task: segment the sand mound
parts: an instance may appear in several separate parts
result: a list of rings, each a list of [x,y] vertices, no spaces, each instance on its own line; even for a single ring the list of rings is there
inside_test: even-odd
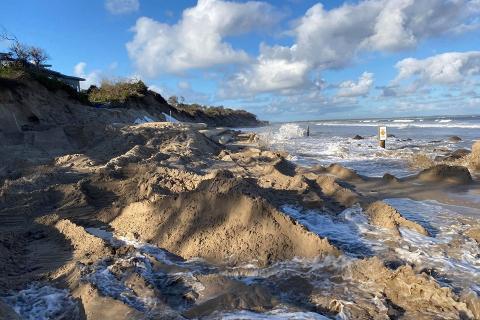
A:
[[[476,241],[476,242],[480,244],[480,227],[472,227],[466,231],[465,235]]]
[[[84,228],[77,225],[66,219],[62,219],[55,224],[55,228],[70,241],[74,251],[74,257],[80,261],[96,261],[98,258],[108,256],[111,252],[106,242],[86,232]]]
[[[476,141],[473,145],[472,147],[472,151],[470,155],[470,167],[474,170],[480,171],[480,141]]]
[[[386,297],[389,304],[389,310],[394,318],[401,317],[406,318],[425,318],[425,314],[429,314],[434,318],[440,313],[444,318],[457,319],[464,317],[469,318],[473,318],[473,314],[466,304],[458,301],[458,297],[454,294],[450,288],[441,287],[430,277],[425,274],[417,275],[410,266],[403,266],[393,271],[386,268],[381,261],[381,260],[375,257],[354,263],[348,271],[349,276],[363,285],[370,287],[372,294]]]
[[[284,175],[293,177],[296,173],[296,168],[294,164],[282,157],[274,163],[273,166],[277,171]]]
[[[399,235],[400,233],[398,228],[403,227],[411,229],[419,233],[424,235],[428,235],[427,230],[417,223],[406,219],[399,213],[396,209],[382,201],[377,201],[367,206],[365,212],[369,218],[370,222],[374,225],[392,230],[395,234]]]
[[[354,170],[346,168],[338,164],[333,164],[326,168],[326,172],[335,176],[336,176],[341,179],[348,180],[359,179],[360,177],[359,176]]]
[[[468,309],[472,312],[474,320],[475,319],[480,319],[480,299],[476,293],[471,291],[469,292],[464,292],[460,298],[460,301],[465,303],[466,304]]]
[[[458,166],[451,166],[443,164],[440,164],[424,170],[418,174],[418,179],[422,181],[429,182],[442,182],[456,184],[466,184],[472,182],[472,178],[469,171],[466,167]]]
[[[216,275],[211,276],[205,276],[200,278],[201,283],[205,288],[201,293],[206,296],[201,301],[197,301],[194,306],[183,314],[189,318],[199,318],[209,315],[218,310],[230,311],[237,310],[250,310],[258,312],[264,312],[270,310],[280,302],[275,298],[264,288],[257,285],[247,285],[241,282]]]
[[[382,178],[382,180],[388,183],[398,183],[400,180],[398,178],[391,174],[387,173],[385,173]]]
[[[144,314],[128,306],[122,302],[109,297],[104,296],[99,293],[97,289],[90,284],[86,283],[81,283],[80,285],[71,295],[80,300],[82,307],[81,313],[83,318],[88,320],[107,319],[129,320],[132,319],[145,319]]]
[[[246,180],[235,178],[227,171],[220,171],[214,179],[202,182],[196,190],[153,202],[134,203],[125,208],[111,224],[117,232],[126,235],[136,232],[141,240],[150,242],[185,258],[201,257],[216,263],[232,262],[233,263],[258,261],[262,266],[274,261],[290,259],[295,256],[314,257],[319,255],[338,254],[338,250],[331,245],[327,241],[310,232],[273,207],[263,198],[257,186]]]
[[[358,198],[359,198],[358,194],[348,188],[342,187],[334,177],[326,175],[316,176],[316,182],[320,188],[323,194],[334,200],[336,202],[345,207],[350,207],[354,204],[358,202]]]

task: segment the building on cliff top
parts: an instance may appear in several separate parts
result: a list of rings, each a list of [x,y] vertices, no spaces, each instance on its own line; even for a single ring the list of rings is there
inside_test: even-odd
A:
[[[86,80],[83,78],[72,76],[65,75],[59,72],[49,69],[52,65],[42,64],[37,67],[37,66],[29,62],[22,62],[26,68],[34,68],[42,74],[46,76],[51,79],[55,79],[64,83],[70,86],[76,90],[80,92],[80,82]],[[0,66],[4,66],[17,62],[19,61],[11,57],[11,53],[6,53],[0,52]]]

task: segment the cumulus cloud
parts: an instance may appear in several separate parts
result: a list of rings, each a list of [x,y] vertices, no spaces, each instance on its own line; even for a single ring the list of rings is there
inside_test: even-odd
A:
[[[347,65],[359,51],[396,51],[414,47],[421,40],[428,37],[446,33],[466,24],[473,24],[480,11],[480,7],[477,0],[457,0],[453,1],[425,0],[383,0],[381,1],[362,1],[356,4],[346,4],[330,10],[325,10],[322,4],[317,4],[310,8],[294,30],[297,38],[296,51],[300,57],[305,58],[319,66],[336,68]]]
[[[133,29],[135,34],[133,40],[127,43],[128,54],[135,63],[140,72],[149,76],[155,76],[162,72],[179,73],[190,69],[211,67],[216,65],[247,62],[250,58],[245,51],[234,49],[229,43],[225,41],[225,37],[244,34],[256,29],[261,29],[272,26],[278,19],[279,15],[268,3],[252,1],[241,3],[218,0],[199,0],[196,6],[185,10],[180,21],[173,25],[162,23],[146,17],[142,17],[138,19]]]
[[[398,74],[393,83],[397,83],[403,80],[414,78],[419,85],[448,85],[461,83],[471,77],[480,75],[480,51],[471,51],[469,52],[451,52],[440,54],[423,59],[406,58],[400,61],[395,65],[398,70]]]
[[[232,77],[228,83],[229,90],[222,89],[222,92],[231,92],[236,93],[246,91],[253,93],[290,89],[303,86],[308,87],[312,85],[309,76],[312,71],[343,68],[351,64],[360,52],[383,51],[397,51],[415,47],[422,39],[441,34],[457,32],[461,29],[467,31],[478,25],[478,21],[475,20],[480,12],[479,0],[415,0],[387,0],[369,1],[365,0],[354,4],[347,4],[328,10],[320,3],[311,7],[302,18],[298,20],[291,33],[295,40],[293,46],[261,46],[260,55],[253,63]]]
[[[134,12],[139,10],[140,4],[139,5],[139,0],[106,0],[105,3],[105,7],[111,14],[115,14],[116,15],[129,13]]]
[[[293,89],[305,86],[309,82],[308,73],[310,70],[310,65],[305,61],[299,61],[295,60],[290,49],[281,46],[271,47],[265,45],[261,45],[260,54],[255,63],[254,63],[235,74],[225,83],[221,90],[221,95],[226,96],[241,96],[247,94],[254,94],[282,90]]]
[[[351,81],[351,80],[340,83],[339,88],[337,95],[339,97],[355,97],[366,96],[369,92],[372,87],[374,82],[374,78],[372,73],[364,72],[359,78],[357,82]]]
[[[191,87],[190,83],[188,81],[182,80],[183,81],[179,81],[177,85],[179,89],[186,90],[190,89]]]

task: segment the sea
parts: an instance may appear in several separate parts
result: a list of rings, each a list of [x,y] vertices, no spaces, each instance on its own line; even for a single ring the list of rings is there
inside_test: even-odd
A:
[[[470,149],[474,141],[480,138],[480,116],[433,116],[431,117],[416,117],[385,119],[322,120],[285,123],[273,123],[266,127],[254,129],[272,149],[287,151],[291,156],[291,160],[301,165],[327,165],[335,162],[355,170],[362,175],[377,177],[387,172],[398,177],[404,177],[415,173],[419,170],[408,165],[413,155],[421,153],[433,158],[438,155],[444,155],[450,151],[463,148]],[[379,146],[378,131],[380,126],[386,126],[388,136],[385,150]],[[461,138],[460,142],[451,140],[455,136]],[[365,139],[353,139],[358,135]],[[308,128],[310,135],[305,136]]]

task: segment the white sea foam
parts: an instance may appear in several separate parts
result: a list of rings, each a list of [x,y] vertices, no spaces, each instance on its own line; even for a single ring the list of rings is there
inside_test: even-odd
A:
[[[344,211],[338,216],[334,217],[326,213],[319,212],[314,210],[306,210],[302,211],[300,208],[284,205],[281,210],[305,226],[311,231],[323,237],[327,238],[336,245],[343,249],[348,255],[361,257],[370,255],[373,243],[362,238],[361,234],[366,233],[369,228],[367,217],[363,214],[360,206],[355,206]]]
[[[480,283],[480,249],[477,243],[463,235],[466,229],[475,222],[476,217],[480,216],[480,210],[455,206],[447,206],[431,201],[416,201],[408,199],[387,199],[386,202],[391,204],[407,218],[422,224],[433,236],[425,236],[407,228],[400,228],[401,238],[394,237],[388,230],[376,227],[369,224],[360,207],[349,208],[336,217],[309,210],[288,206],[282,206],[283,211],[313,232],[328,239],[350,256],[357,257],[372,255],[382,256],[387,255],[393,250],[399,258],[417,266],[435,270],[441,277],[440,281],[449,280],[444,284],[457,288],[470,289],[479,292],[476,283]]]
[[[464,123],[460,122],[456,123],[452,122],[440,123],[441,122],[433,123],[428,123],[424,122],[420,123],[414,123],[396,122],[398,123],[390,122],[380,122],[378,123],[382,123],[388,127],[401,129],[410,128],[448,128],[471,129],[476,129],[480,128],[480,124]],[[337,126],[360,127],[376,127],[381,124],[375,123],[349,122],[319,122],[314,125],[321,126]]]
[[[392,121],[395,123],[411,123],[415,121],[416,120],[408,119],[396,119]]]
[[[405,176],[413,173],[407,165],[407,160],[410,159],[413,153],[418,151],[419,147],[415,145],[410,141],[402,141],[398,139],[392,139],[388,143],[390,149],[383,149],[379,147],[375,137],[366,137],[362,140],[353,140],[349,137],[334,136],[329,139],[325,139],[320,136],[315,136],[309,138],[295,139],[280,141],[272,141],[271,146],[277,148],[290,152],[296,156],[296,161],[303,165],[310,165],[318,163],[324,165],[328,165],[334,162],[339,163],[359,171],[359,173],[371,176],[381,176],[386,172],[399,176]],[[422,145],[426,148],[434,149],[439,143],[433,144],[428,141],[419,140],[415,142]]]
[[[34,283],[27,288],[2,299],[10,306],[25,320],[48,320],[73,319],[77,317],[79,313],[78,306],[74,301],[67,290],[55,288],[51,286]]]
[[[285,124],[284,123],[272,137],[276,140],[287,140],[291,139],[304,137],[306,132],[306,129],[301,127],[297,124],[289,123]]]
[[[230,312],[217,313],[206,319],[210,319],[239,320],[247,320],[251,319],[260,320],[328,320],[332,318],[321,315],[317,313],[309,312],[303,312],[290,310],[286,308],[279,308],[263,313],[259,313],[251,311],[245,310]]]
[[[480,214],[480,210],[477,209],[446,205],[433,201],[416,201],[409,199],[385,199],[406,217],[423,225],[430,231],[432,237],[422,235],[408,229],[401,228],[402,242],[395,250],[399,257],[416,265],[434,269],[452,282],[453,286],[476,290],[472,284],[480,283],[480,248],[475,241],[464,236],[464,231],[476,222],[476,217],[469,218],[473,210],[477,218]]]

